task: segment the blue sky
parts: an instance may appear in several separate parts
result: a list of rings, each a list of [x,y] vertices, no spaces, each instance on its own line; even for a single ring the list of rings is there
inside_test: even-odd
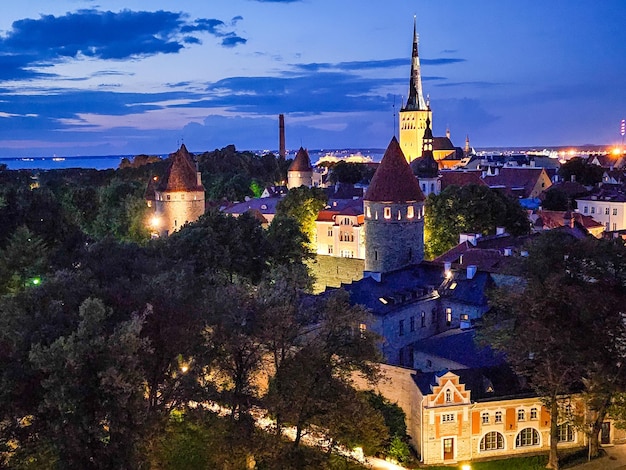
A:
[[[143,0],[32,0],[2,3],[0,19],[0,156],[94,155],[172,152],[183,140],[191,151],[205,151],[233,144],[239,149],[277,149],[278,113],[285,113],[287,148],[294,149],[302,145],[309,148],[385,147],[394,133],[394,113],[408,93],[413,16],[417,16],[424,91],[430,95],[435,135],[443,135],[449,125],[453,142],[461,147],[468,133],[473,146],[549,146],[619,143],[619,121],[626,117],[626,0],[239,0]]]

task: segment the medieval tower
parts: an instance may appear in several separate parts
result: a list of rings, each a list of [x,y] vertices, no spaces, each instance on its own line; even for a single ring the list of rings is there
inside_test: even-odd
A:
[[[434,140],[429,119],[426,119],[426,127],[423,138],[423,148],[421,157],[412,161],[410,165],[413,172],[418,179],[423,193],[426,197],[431,194],[439,195],[441,188],[441,182],[439,176],[439,166],[434,157],[433,150],[433,144]]]
[[[311,187],[313,184],[313,168],[307,150],[300,146],[295,158],[289,167],[287,175],[288,179],[287,185],[288,189],[296,188],[303,186]]]
[[[170,163],[162,180],[157,182],[154,192],[154,200],[155,216],[152,224],[154,232],[160,236],[166,236],[176,231],[186,223],[196,221],[205,211],[205,190],[201,180],[201,175],[198,171],[191,155],[183,143],[179,150],[169,156]]]
[[[424,196],[416,179],[395,137],[393,137],[373,177],[364,197],[365,224],[365,272],[381,274],[421,262],[424,256]]]
[[[432,124],[432,112],[430,108],[430,104],[424,100],[422,88],[420,64],[418,50],[418,38],[416,28],[416,21],[414,17],[413,47],[412,54],[411,72],[408,98],[406,104],[399,112],[399,136],[401,149],[407,160],[409,162],[421,156],[423,146],[422,139],[426,126],[427,118]]]

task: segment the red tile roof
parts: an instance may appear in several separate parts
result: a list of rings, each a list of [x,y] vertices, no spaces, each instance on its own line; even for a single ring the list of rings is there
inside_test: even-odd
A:
[[[425,199],[418,182],[413,173],[403,153],[397,140],[394,135],[385,153],[381,162],[372,179],[363,200],[382,202],[397,202],[422,201]]]
[[[295,171],[304,172],[313,170],[311,162],[309,156],[308,151],[301,146],[297,153],[295,158],[289,167],[288,171]]]
[[[163,192],[186,191],[204,191],[203,185],[198,183],[197,172],[195,164],[191,155],[187,150],[183,143],[178,151],[169,155],[169,164],[164,176],[158,185],[157,190]]]
[[[442,190],[449,186],[455,185],[456,186],[463,186],[473,184],[484,186],[488,185],[481,179],[481,171],[461,171],[449,170],[441,172],[441,188]]]

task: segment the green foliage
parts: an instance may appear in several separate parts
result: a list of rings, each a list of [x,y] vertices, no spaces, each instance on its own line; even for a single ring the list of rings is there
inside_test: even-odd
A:
[[[512,235],[528,234],[530,228],[526,213],[517,201],[497,190],[493,190],[486,186],[476,185],[466,185],[461,187],[457,186],[448,186],[438,195],[430,194],[426,202],[425,231],[426,254],[428,258],[433,258],[438,256],[457,245],[460,233],[479,233],[485,235],[495,233],[497,227],[502,226]]]
[[[49,251],[42,239],[34,234],[25,226],[20,226],[11,236],[5,249],[0,250],[0,293],[16,293],[30,287],[36,286],[41,280],[42,276],[48,273],[48,255]]]
[[[316,188],[302,187],[291,189],[285,197],[278,203],[276,217],[283,216],[290,217],[297,221],[301,231],[306,235],[308,241],[309,247],[312,247],[315,234],[315,221],[319,213],[326,205],[327,201],[327,197],[323,190]]]
[[[574,157],[561,165],[558,172],[560,177],[565,181],[570,181],[572,175],[576,177],[576,181],[585,186],[592,186],[602,181],[602,178],[604,171],[602,167],[595,165],[580,157]]]
[[[386,450],[386,454],[391,458],[398,462],[403,463],[411,461],[412,459],[411,453],[408,444],[397,435],[395,435],[392,439],[387,449]]]
[[[407,436],[406,431],[405,414],[401,407],[394,403],[392,403],[380,394],[372,391],[363,392],[373,407],[381,412],[384,418],[385,424],[389,430],[390,437],[397,436],[403,439]]]
[[[373,170],[366,165],[357,163],[349,163],[341,161],[331,167],[331,172],[329,178],[333,184],[339,182],[339,183],[354,184],[358,183],[365,179],[369,180],[373,175]]]
[[[546,191],[545,196],[542,202],[542,207],[547,210],[560,211],[564,211],[568,210],[570,201],[568,195],[563,190],[556,188],[551,188]]]

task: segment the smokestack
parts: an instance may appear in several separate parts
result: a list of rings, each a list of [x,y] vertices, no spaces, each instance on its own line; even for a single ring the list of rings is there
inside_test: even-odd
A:
[[[279,158],[284,161],[286,156],[285,141],[285,131],[284,118],[284,114],[279,114]]]

